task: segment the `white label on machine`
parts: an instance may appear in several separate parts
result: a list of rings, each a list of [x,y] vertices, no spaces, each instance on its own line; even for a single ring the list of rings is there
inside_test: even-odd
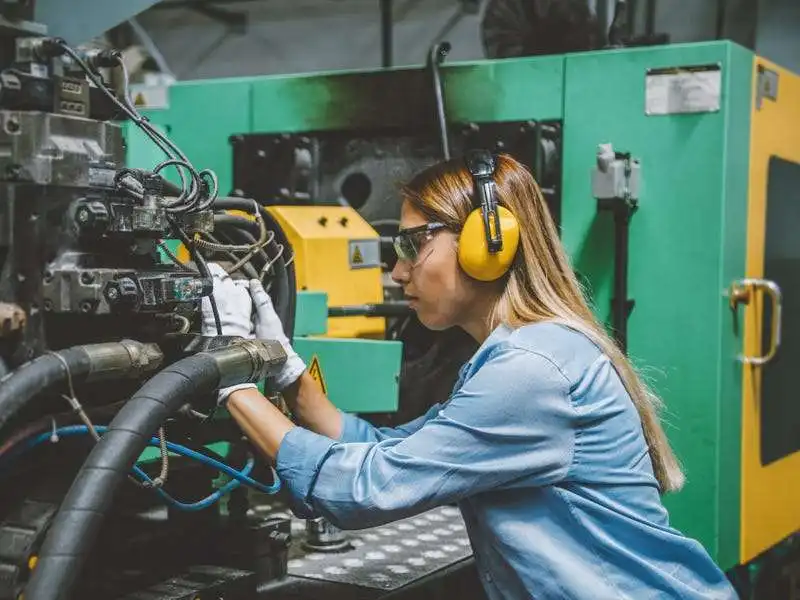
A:
[[[650,115],[661,115],[685,113],[715,112],[720,110],[722,83],[722,73],[720,65],[707,65],[683,66],[658,69],[648,69],[646,77],[646,89],[645,114]]]
[[[167,86],[149,86],[140,84],[130,86],[130,94],[134,104],[137,108],[154,109],[169,109],[169,90]]]
[[[379,240],[375,239],[368,240],[349,240],[349,264],[351,269],[359,269],[380,267],[380,249]]]

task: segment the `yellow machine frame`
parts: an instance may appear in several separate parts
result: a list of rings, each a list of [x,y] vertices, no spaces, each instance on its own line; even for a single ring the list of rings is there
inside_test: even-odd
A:
[[[800,528],[800,451],[764,465],[761,457],[762,381],[769,359],[765,360],[762,338],[765,328],[769,328],[768,336],[774,336],[776,323],[765,322],[765,303],[779,300],[772,282],[764,282],[769,161],[773,156],[800,165],[800,76],[758,57],[755,62],[750,157],[747,260],[746,273],[753,283],[753,289],[760,288],[769,293],[753,293],[746,308],[743,354],[746,358],[743,371],[742,440],[741,562],[747,562],[785,538]],[[765,91],[776,96],[759,102],[759,95],[764,93],[763,78],[759,76],[762,67],[778,74],[779,89]],[[772,319],[779,319],[780,310],[772,309]]]

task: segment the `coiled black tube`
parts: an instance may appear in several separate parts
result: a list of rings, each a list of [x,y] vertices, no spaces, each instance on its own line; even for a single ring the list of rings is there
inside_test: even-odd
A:
[[[59,351],[57,356],[53,354],[45,354],[21,366],[0,380],[0,429],[36,396],[59,384],[63,384],[71,377],[73,383],[78,383],[89,377],[96,379],[102,378],[125,377],[142,369],[146,370],[159,367],[162,357],[160,351],[153,345],[127,340],[126,341],[83,345]]]
[[[33,360],[24,364],[0,380],[0,429],[29,402],[31,398],[52,388],[57,384],[65,382],[67,378],[67,372],[62,362],[55,355],[43,355]],[[59,353],[66,363],[73,378],[80,380],[88,373],[91,367],[91,361],[89,356],[81,346],[64,350]]]
[[[111,507],[115,495],[154,431],[172,414],[191,399],[237,381],[253,381],[265,375],[264,364],[271,366],[285,362],[285,352],[281,357],[273,347],[266,358],[253,356],[253,342],[249,345],[238,345],[196,354],[175,363],[152,377],[117,414],[82,466],[62,503],[39,553],[39,560],[24,593],[27,600],[64,600],[68,598],[101,526]]]

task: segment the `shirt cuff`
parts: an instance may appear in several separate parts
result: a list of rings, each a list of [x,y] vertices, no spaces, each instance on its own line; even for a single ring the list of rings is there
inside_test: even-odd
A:
[[[357,443],[373,441],[372,429],[372,425],[360,418],[352,414],[341,411],[339,411],[342,419],[342,430],[340,435],[338,441],[346,443]]]
[[[311,500],[311,490],[316,480],[320,468],[335,442],[329,438],[296,426],[285,435],[278,450],[276,458],[276,470],[289,495],[291,507],[298,518],[312,518],[316,516]]]

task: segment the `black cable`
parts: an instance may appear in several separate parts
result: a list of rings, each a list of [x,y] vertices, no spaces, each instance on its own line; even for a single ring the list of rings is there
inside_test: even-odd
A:
[[[128,73],[120,55],[116,57],[124,75],[123,80],[124,91],[123,96],[124,102],[120,102],[118,98],[108,90],[103,81],[63,39],[55,39],[55,43],[74,60],[92,82],[115,104],[170,158],[170,164],[185,166],[192,176],[192,186],[187,196],[185,179],[182,171],[178,170],[182,185],[182,193],[172,210],[190,211],[197,206],[199,200],[197,196],[202,188],[202,177],[192,165],[187,157],[176,144],[152,126],[138,111],[130,102],[128,89],[129,89]],[[185,200],[189,202],[179,210],[177,205]],[[205,205],[210,204],[210,199],[206,199]]]
[[[259,279],[259,272],[254,263],[255,260],[258,256],[258,254],[240,267],[245,273],[245,274],[248,279]],[[231,232],[221,229],[215,229],[215,239],[221,243],[234,245],[242,242],[242,240],[236,240],[227,235]],[[235,262],[237,261],[237,256],[231,252],[225,252],[222,254],[227,254],[229,259]],[[263,254],[263,250],[258,253]]]
[[[104,434],[93,447],[62,502],[39,551],[37,564],[24,591],[25,597],[31,600],[65,600],[69,598],[106,517],[112,509],[115,496],[126,480],[130,470],[147,445],[152,434],[185,403],[192,399],[238,381],[254,381],[266,374],[267,369],[286,359],[265,363],[253,360],[253,347],[236,344],[224,348],[198,353],[176,362],[154,376],[136,392],[115,417]]]
[[[182,268],[186,268],[186,265],[182,263],[175,255],[167,246],[164,242],[160,242],[159,247],[166,255],[173,264]]]
[[[233,225],[223,225],[217,229],[217,223],[215,217],[215,233],[224,238],[224,242],[234,245],[250,245],[254,246],[258,243],[256,238],[251,232]],[[249,260],[250,265],[253,269],[254,273],[253,279],[261,279],[260,273],[263,268],[271,260],[263,248],[258,250],[254,256]]]
[[[72,388],[74,384],[87,380],[120,379],[139,372],[143,374],[149,369],[157,368],[161,361],[155,360],[146,344],[130,340],[123,340],[119,342],[110,342],[82,345],[42,355],[31,361],[22,365],[0,380],[0,429],[34,398],[59,384],[69,384],[64,390],[73,394]],[[139,362],[143,357],[147,357],[148,361]]]
[[[215,213],[214,218],[215,228],[217,225],[222,226],[232,226],[249,232],[252,236],[255,241],[260,237],[261,233],[259,225],[254,221],[242,216],[223,213]]]
[[[207,263],[195,246],[190,240],[187,235],[172,217],[168,215],[167,218],[176,234],[180,240],[186,247],[195,263],[201,276],[213,280]],[[209,300],[218,336],[223,336],[220,316],[215,296],[212,290]]]
[[[20,411],[34,397],[67,380],[68,374],[63,362],[51,354],[45,354],[19,367],[0,381],[0,429]],[[74,347],[58,352],[68,367],[70,376],[75,380],[81,380],[90,370],[92,365],[91,358],[82,346]]]
[[[282,245],[284,249],[282,260],[277,260],[274,264],[276,285],[274,292],[270,294],[283,327],[285,335],[292,341],[294,333],[297,293],[296,272],[293,257],[294,252],[284,231],[277,221],[263,205],[257,204],[261,216],[267,228],[273,232],[275,236],[272,242],[275,248]],[[254,200],[249,198],[227,197],[217,197],[213,204],[214,210],[231,210],[252,211]]]

